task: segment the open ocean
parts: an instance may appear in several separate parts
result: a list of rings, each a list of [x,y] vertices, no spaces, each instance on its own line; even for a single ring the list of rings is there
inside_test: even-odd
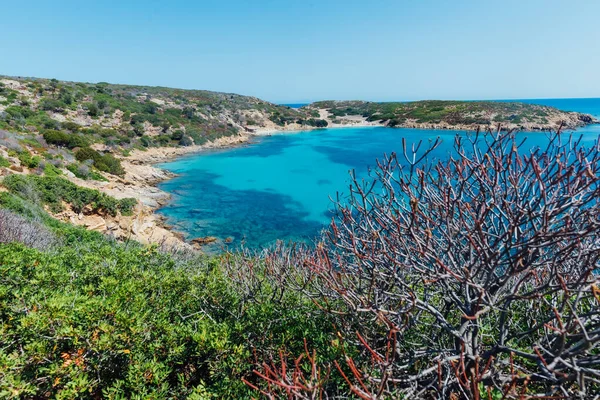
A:
[[[332,204],[330,198],[347,191],[350,181],[348,173],[353,169],[362,177],[382,154],[400,150],[402,137],[410,143],[423,139],[440,137],[444,140],[433,156],[441,158],[448,156],[456,131],[422,130],[395,128],[368,127],[360,128],[326,129],[290,134],[278,134],[259,138],[255,143],[231,149],[212,150],[179,159],[159,166],[178,174],[177,178],[161,183],[160,188],[173,195],[172,201],[158,212],[167,218],[167,222],[190,238],[212,236],[221,239],[208,250],[218,251],[222,246],[236,247],[243,243],[246,247],[257,248],[267,246],[277,240],[311,240],[331,220]],[[600,118],[600,99],[545,99],[517,101],[548,105],[564,110],[584,112]],[[546,133],[528,133],[519,133],[527,138],[526,145],[530,147],[545,144]],[[595,141],[600,133],[600,125],[593,125],[577,130],[588,141]],[[231,244],[224,244],[224,238],[231,238]]]

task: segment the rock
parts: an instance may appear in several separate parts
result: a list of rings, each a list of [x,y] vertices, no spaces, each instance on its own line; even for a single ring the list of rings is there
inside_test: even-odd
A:
[[[215,237],[209,236],[205,237],[197,238],[191,240],[190,242],[193,244],[200,245],[200,246],[215,242],[215,241],[219,240]]]
[[[232,237],[228,237],[224,240],[226,241],[224,242],[228,244],[233,242],[234,238]]]
[[[98,231],[105,231],[106,229],[106,223],[105,221],[102,217],[98,216],[90,216],[85,218],[84,224],[88,229]]]
[[[23,167],[14,165],[12,165],[11,164],[10,169],[17,172],[22,172],[24,171]]]
[[[128,219],[122,218],[118,221],[119,227],[123,230],[129,230],[129,229],[131,225],[131,221]]]

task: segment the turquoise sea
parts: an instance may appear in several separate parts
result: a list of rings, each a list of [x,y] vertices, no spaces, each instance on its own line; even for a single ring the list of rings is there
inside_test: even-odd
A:
[[[167,218],[167,222],[189,238],[214,236],[220,239],[209,251],[217,251],[224,246],[236,247],[242,244],[252,248],[264,247],[278,240],[311,240],[332,218],[332,198],[347,191],[350,182],[349,171],[354,170],[362,178],[383,154],[401,150],[401,139],[405,138],[410,143],[442,137],[443,142],[433,156],[440,158],[447,157],[457,132],[370,127],[327,129],[290,134],[277,134],[259,138],[253,143],[232,149],[208,151],[159,165],[179,175],[175,178],[162,183],[160,188],[173,195],[172,201],[158,212]],[[600,99],[559,99],[555,100],[529,100],[532,102],[551,105],[565,110],[587,112],[600,118]],[[592,125],[577,131],[587,141],[595,141],[600,133],[600,125]],[[527,138],[526,145],[530,147],[545,144],[545,133],[519,133]],[[231,244],[224,244],[225,238],[231,238]]]

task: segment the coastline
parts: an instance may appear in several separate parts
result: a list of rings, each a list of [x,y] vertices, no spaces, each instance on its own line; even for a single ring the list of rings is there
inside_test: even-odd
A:
[[[236,136],[222,137],[214,141],[203,144],[184,147],[162,147],[150,148],[144,151],[135,150],[129,155],[121,159],[125,174],[123,178],[105,175],[110,182],[86,181],[73,177],[69,177],[73,182],[81,186],[97,189],[118,199],[132,197],[138,199],[138,204],[132,217],[121,216],[113,219],[94,215],[88,216],[76,215],[68,210],[56,216],[60,219],[114,236],[120,239],[133,239],[145,244],[155,244],[173,250],[187,250],[202,251],[202,243],[211,243],[212,237],[186,239],[184,234],[167,225],[164,217],[155,212],[170,201],[171,195],[159,189],[158,184],[177,176],[174,174],[155,165],[185,156],[196,154],[209,149],[226,149],[250,143],[255,138],[277,134],[292,134],[323,129],[337,129],[363,127],[386,127],[382,124],[355,120],[350,123],[334,124],[325,128],[319,128],[301,125],[281,127],[259,127],[252,132],[243,132]],[[454,129],[443,127],[434,128],[418,126],[412,129],[467,130],[473,130],[477,127],[462,127]]]

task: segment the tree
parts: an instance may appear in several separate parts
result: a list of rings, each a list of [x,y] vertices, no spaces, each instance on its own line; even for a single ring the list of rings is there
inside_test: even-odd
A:
[[[525,150],[515,134],[499,131],[494,134],[456,137],[453,156],[437,163],[427,157],[439,142],[434,142],[422,155],[416,155],[420,145],[385,157],[373,172],[373,180],[361,181],[354,175],[349,197],[338,203],[339,214],[315,250],[274,251],[264,259],[272,271],[287,269],[286,278],[271,277],[282,286],[293,287],[316,301],[324,312],[338,317],[339,337],[357,352],[330,366],[320,365],[311,356],[295,367],[284,360],[276,366],[264,366],[256,372],[268,385],[267,394],[286,392],[299,398],[328,390],[326,384],[311,386],[309,392],[293,383],[308,381],[289,377],[305,376],[304,371],[333,369],[343,376],[354,395],[364,399],[389,398],[520,398],[531,395],[589,398],[600,392],[600,280],[598,276],[600,227],[600,142],[585,148],[578,140],[558,134],[552,136],[546,149]]]

